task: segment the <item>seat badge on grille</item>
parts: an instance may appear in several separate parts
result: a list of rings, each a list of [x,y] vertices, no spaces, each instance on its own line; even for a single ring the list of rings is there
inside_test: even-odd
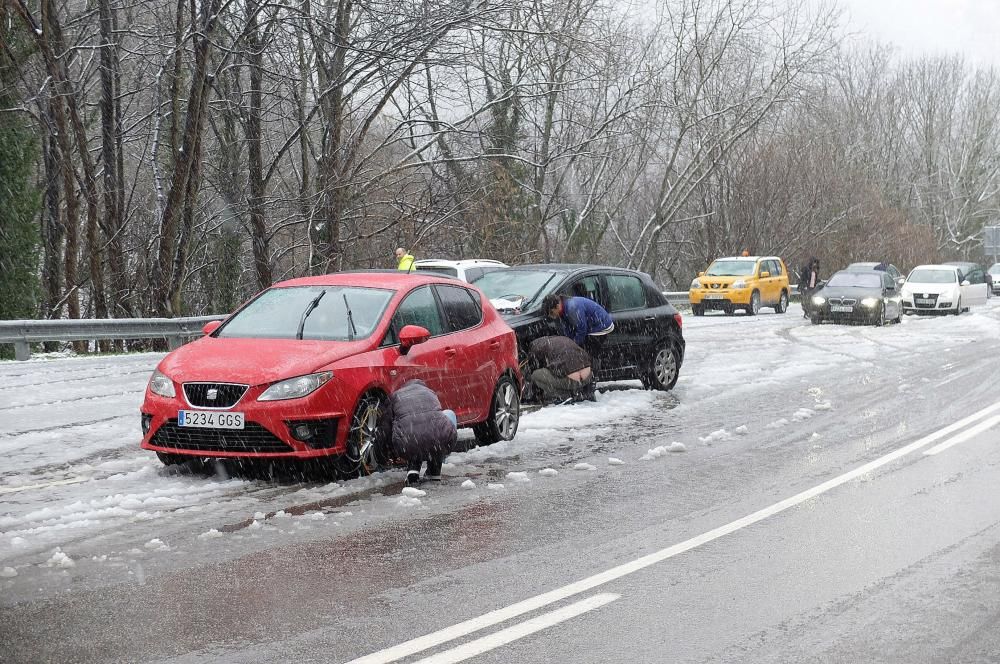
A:
[[[218,389],[211,388],[206,391],[206,399],[213,401],[217,399],[218,393]]]

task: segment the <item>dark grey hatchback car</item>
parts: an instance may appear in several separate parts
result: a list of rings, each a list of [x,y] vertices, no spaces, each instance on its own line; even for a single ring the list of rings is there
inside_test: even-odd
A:
[[[612,316],[616,326],[605,342],[601,351],[599,380],[640,380],[649,389],[670,390],[677,381],[685,350],[681,316],[645,273],[621,268],[575,264],[536,264],[511,267],[486,274],[474,282],[488,297],[517,335],[522,360],[531,341],[542,336],[560,333],[555,322],[547,318],[541,308],[544,297],[550,293],[588,297],[602,305]]]

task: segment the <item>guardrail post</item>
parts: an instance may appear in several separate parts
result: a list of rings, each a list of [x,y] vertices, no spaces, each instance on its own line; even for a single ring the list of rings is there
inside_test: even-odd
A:
[[[182,346],[185,342],[183,337],[177,336],[168,336],[167,339],[168,350],[174,350]]]
[[[15,355],[15,359],[21,361],[27,361],[30,357],[30,344],[26,341],[14,341]]]

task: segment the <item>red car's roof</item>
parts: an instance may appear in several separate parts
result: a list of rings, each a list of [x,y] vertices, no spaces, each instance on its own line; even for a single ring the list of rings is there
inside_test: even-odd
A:
[[[273,287],[308,286],[352,286],[386,288],[397,290],[401,288],[432,283],[443,283],[468,285],[454,279],[426,273],[415,273],[384,271],[386,272],[374,271],[370,272],[345,272],[298,278],[275,283]]]

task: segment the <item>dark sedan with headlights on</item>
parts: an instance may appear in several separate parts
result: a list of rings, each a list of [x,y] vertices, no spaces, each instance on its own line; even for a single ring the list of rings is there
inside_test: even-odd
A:
[[[902,317],[902,304],[898,284],[887,272],[866,270],[843,270],[836,273],[826,282],[822,288],[814,293],[810,305],[810,319],[813,324],[820,324],[825,321],[865,323],[880,326],[890,322],[900,322]]]

